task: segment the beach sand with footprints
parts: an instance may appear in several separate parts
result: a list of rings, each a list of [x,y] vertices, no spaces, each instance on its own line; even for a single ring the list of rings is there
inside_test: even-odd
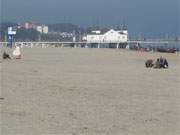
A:
[[[100,49],[60,48],[28,49],[24,48],[22,51],[22,59],[1,60],[0,64],[1,72],[0,79],[1,83],[0,107],[1,105],[1,119],[0,126],[2,135],[179,135],[180,129],[180,93],[179,89],[180,79],[180,63],[179,54],[173,54],[153,53],[130,51],[115,49]],[[161,56],[165,57],[169,63],[169,69],[152,69],[145,68],[145,61],[148,59],[155,59]],[[8,53],[13,51],[8,49]]]

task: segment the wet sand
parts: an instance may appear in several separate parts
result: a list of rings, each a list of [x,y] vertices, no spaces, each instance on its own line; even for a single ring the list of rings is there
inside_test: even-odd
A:
[[[46,48],[42,49],[23,49],[23,59],[19,60],[4,60],[0,63],[1,73],[1,97],[5,99],[0,99],[1,111],[1,134],[4,135],[179,135],[180,131],[180,93],[179,89],[180,79],[180,63],[179,54],[166,54],[129,51],[117,49],[90,49],[68,48]],[[145,60],[150,58],[154,59],[160,56],[166,57],[169,63],[169,69],[147,69],[144,65]]]

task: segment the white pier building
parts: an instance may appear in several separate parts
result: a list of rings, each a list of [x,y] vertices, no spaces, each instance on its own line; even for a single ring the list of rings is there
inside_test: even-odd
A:
[[[89,34],[87,34],[87,35],[83,37],[83,41],[86,41],[88,43],[126,43],[128,40],[128,31],[126,30],[117,30],[117,31],[113,29],[111,29],[108,31],[103,32],[99,30],[95,31],[93,31]]]

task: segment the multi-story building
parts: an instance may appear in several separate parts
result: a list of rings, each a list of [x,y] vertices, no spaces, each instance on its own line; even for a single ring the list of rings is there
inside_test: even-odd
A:
[[[42,25],[40,23],[30,22],[26,22],[20,26],[26,29],[36,29],[37,26]]]
[[[32,29],[34,29],[41,33],[46,34],[48,33],[48,26],[45,25],[40,23],[30,22],[26,22],[24,23],[19,25],[18,28]]]
[[[36,30],[42,34],[43,33],[44,34],[48,34],[48,26],[42,25],[41,26],[37,26],[36,29]]]
[[[48,34],[49,29],[48,26],[43,25],[43,32],[44,34]]]

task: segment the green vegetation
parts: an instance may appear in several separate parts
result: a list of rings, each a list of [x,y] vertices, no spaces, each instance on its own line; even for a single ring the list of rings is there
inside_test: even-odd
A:
[[[37,31],[33,29],[28,29],[20,28],[22,29],[17,29],[17,33],[15,37],[15,40],[18,41],[38,41],[39,39],[40,33]]]
[[[49,31],[52,32],[68,32],[69,33],[75,31],[80,31],[81,30],[78,26],[68,23],[61,23],[57,24],[50,24],[49,27]]]

